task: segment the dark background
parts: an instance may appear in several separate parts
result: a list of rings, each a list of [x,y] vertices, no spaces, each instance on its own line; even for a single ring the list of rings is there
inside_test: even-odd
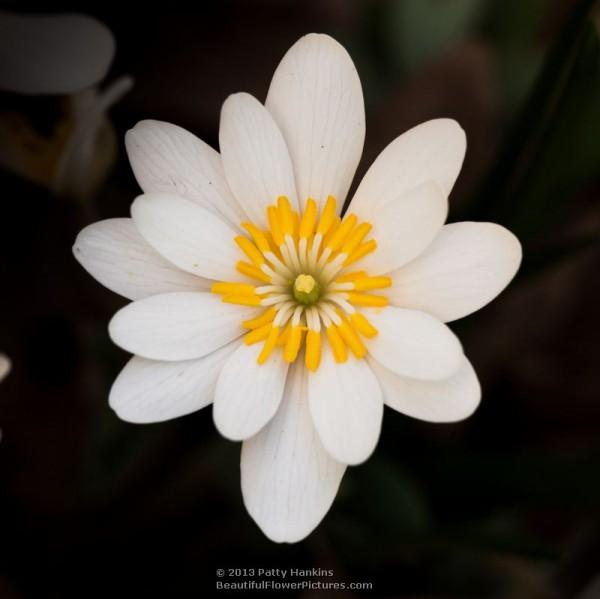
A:
[[[129,12],[58,3],[58,9],[93,14],[113,31],[118,49],[106,82],[129,73],[136,85],[109,113],[118,143],[115,164],[93,191],[77,196],[57,194],[7,169],[0,171],[0,350],[11,356],[14,370],[0,385],[0,598],[205,597],[214,593],[216,567],[333,568],[336,581],[373,583],[371,593],[305,591],[297,596],[364,596],[424,599],[551,599],[600,597],[600,223],[600,15],[593,2],[525,0],[438,0],[285,2],[240,0],[206,3],[199,14],[157,14],[148,6]],[[358,178],[387,143],[412,125],[434,117],[455,117],[467,132],[468,147],[464,168],[452,195],[450,220],[494,220],[516,232],[524,246],[524,265],[511,287],[486,309],[454,325],[484,387],[481,407],[467,422],[430,425],[387,410],[379,447],[367,464],[348,469],[334,505],[322,524],[304,543],[279,546],[266,539],[244,511],[239,484],[239,445],[223,440],[214,429],[209,409],[171,422],[144,426],[121,423],[107,405],[108,390],[128,356],[110,343],[106,328],[111,315],[126,302],[97,283],[74,261],[70,250],[78,230],[95,220],[126,215],[138,189],[124,153],[123,133],[140,119],[157,118],[185,126],[216,148],[220,105],[229,93],[245,90],[264,100],[273,70],[289,46],[303,33],[328,32],[348,48],[362,79],[367,109],[367,138]],[[41,138],[51,140],[65,114],[64,97],[27,98],[3,92],[0,96],[0,118],[18,112]]]

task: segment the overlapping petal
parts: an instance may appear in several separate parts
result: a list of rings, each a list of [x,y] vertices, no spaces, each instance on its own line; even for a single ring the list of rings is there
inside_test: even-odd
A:
[[[86,227],[77,236],[73,249],[74,255],[87,272],[107,288],[131,300],[136,300],[158,294],[179,291],[204,291],[209,289],[210,283],[206,279],[184,272],[165,259],[145,241],[129,218],[116,218],[97,222]]]
[[[366,309],[365,314],[379,333],[367,343],[367,350],[377,361],[399,376],[429,380],[445,379],[453,375],[461,366],[463,354],[460,342],[448,327],[432,316],[423,312],[389,306],[384,309]]]
[[[351,465],[363,462],[371,455],[379,438],[383,414],[382,394],[377,378],[364,360],[359,360],[350,355],[345,363],[336,363],[329,345],[325,345],[319,369],[314,373],[309,374],[308,396],[309,408],[323,446],[334,459],[340,462]]]
[[[285,55],[274,73],[265,104],[279,126],[287,143],[294,167],[296,186],[301,205],[310,196],[322,205],[330,194],[339,200],[338,206],[342,206],[353,178],[362,153],[365,133],[365,121],[364,104],[360,81],[352,60],[344,48],[329,36],[321,34],[309,34],[300,39]]]
[[[368,358],[369,364],[379,381],[382,390],[385,403],[395,410],[411,417],[431,422],[453,422],[465,419],[471,415],[479,405],[481,397],[481,388],[475,372],[467,358],[463,357],[462,363],[458,371],[447,379],[428,381],[400,377],[380,364],[372,358]]]
[[[282,352],[277,352],[263,364],[257,364],[257,358],[262,348],[261,344],[248,345],[241,343],[234,353],[228,358],[218,378],[213,408],[213,416],[216,427],[223,436],[232,440],[241,440],[246,439],[257,433],[274,415],[281,401],[289,365],[283,358]]]
[[[252,221],[263,226],[267,226],[266,211],[267,205],[274,203],[279,196],[286,196],[294,209],[298,208],[292,163],[283,136],[269,111],[251,95],[246,93],[238,93],[228,97],[222,107],[219,134],[219,140],[223,163],[228,183],[238,202]]]
[[[178,195],[191,201],[219,216],[236,228],[243,219],[244,213],[237,203],[228,186],[222,164],[220,154],[194,135],[186,130],[173,124],[154,120],[143,120],[135,125],[125,136],[125,143],[129,160],[138,183],[145,193],[156,192]]]
[[[137,355],[153,360],[180,361],[198,358],[208,354],[240,336],[244,332],[240,322],[246,317],[251,318],[257,313],[255,309],[244,309],[239,306],[223,303],[215,294],[207,293],[180,292],[154,296],[131,303],[115,314],[109,325],[109,333],[113,341],[125,350]]]
[[[519,241],[511,232],[497,224],[482,222],[460,222],[445,225],[427,250],[413,261],[391,274],[393,283],[389,294],[391,302],[398,306],[427,312],[446,322],[461,318],[481,308],[493,299],[505,288],[516,273],[520,265],[522,253]]]
[[[171,362],[150,360],[137,356],[132,357],[116,379],[110,391],[109,404],[121,419],[133,423],[148,423],[164,421],[182,416],[198,410],[210,404],[213,400],[216,383],[221,369],[226,360],[239,345],[239,341],[234,341],[199,359],[185,361]]]
[[[321,444],[309,411],[307,397],[307,373],[303,364],[297,360],[290,369],[283,400],[277,414],[257,435],[243,442],[241,460],[241,479],[243,499],[247,510],[267,537],[276,542],[296,542],[304,538],[317,526],[329,509],[335,497],[345,469],[344,465],[332,459]]]

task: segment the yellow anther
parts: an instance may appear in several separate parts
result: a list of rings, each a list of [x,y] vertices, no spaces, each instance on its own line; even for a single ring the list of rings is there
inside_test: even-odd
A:
[[[345,218],[327,243],[327,245],[332,251],[336,251],[343,243],[356,224],[357,218],[355,214],[350,214]]]
[[[254,344],[267,338],[272,327],[270,323],[268,323],[254,329],[248,333],[244,336],[244,340],[245,344],[250,345]]]
[[[362,335],[366,337],[371,338],[377,335],[378,331],[368,320],[364,315],[357,311],[350,316],[351,322],[355,329],[359,331]]]
[[[211,287],[211,292],[216,294],[231,295],[255,295],[255,287],[249,284],[243,283],[219,282],[215,282]]]
[[[351,292],[347,292],[347,300],[352,304],[360,306],[369,307],[384,307],[388,305],[389,301],[387,297],[378,295],[357,293]]]
[[[271,283],[272,279],[268,275],[258,268],[252,264],[240,261],[236,265],[236,270],[242,274],[266,283]]]
[[[253,307],[261,305],[261,297],[254,295],[232,295],[223,295],[222,301],[225,303],[229,303]]]
[[[336,278],[335,282],[338,283],[352,282],[360,278],[366,277],[367,275],[366,271],[356,271],[347,273]]]
[[[326,333],[333,352],[334,358],[338,363],[344,363],[347,359],[347,349],[345,344],[340,334],[336,325],[333,324],[326,328]]]
[[[293,216],[291,206],[287,197],[285,196],[279,196],[277,206],[278,221],[279,221],[282,234],[293,236],[294,228]]]
[[[275,206],[267,206],[267,213],[271,235],[277,247],[283,244],[284,240],[280,222],[279,223],[278,212]]]
[[[280,335],[277,342],[277,346],[283,346],[286,344],[290,334],[291,326],[291,322],[288,322],[283,331]]]
[[[341,252],[350,255],[360,244],[364,238],[370,231],[372,229],[372,225],[365,222],[358,225],[350,234],[345,241],[341,249]]]
[[[381,276],[377,277],[366,277],[357,279],[353,282],[354,284],[354,289],[358,291],[365,291],[377,289],[382,289],[390,287],[392,282],[391,278],[386,276]]]
[[[274,307],[271,307],[256,318],[243,321],[242,324],[243,328],[252,329],[258,328],[273,321],[278,310]]]
[[[315,228],[317,216],[317,205],[314,199],[309,198],[306,203],[306,204],[299,228],[299,238],[309,238],[312,234]]]
[[[292,326],[284,348],[284,358],[286,362],[293,363],[298,355],[302,342],[303,328],[300,326]]]
[[[251,236],[255,244],[258,248],[263,254],[270,251],[270,246],[267,238],[264,232],[262,231],[252,223],[248,222],[243,222],[242,226]]]
[[[255,266],[259,267],[265,263],[265,259],[261,252],[257,248],[252,241],[245,237],[241,235],[235,237],[235,241],[242,250]]]
[[[280,330],[278,326],[272,326],[269,332],[263,347],[257,359],[258,364],[263,364],[271,354],[277,343],[278,338]]]
[[[352,252],[344,262],[343,266],[347,266],[359,260],[368,254],[372,252],[377,248],[376,240],[372,239],[368,241],[361,244],[357,249]]]
[[[296,291],[306,293],[308,294],[312,292],[316,285],[315,279],[311,275],[301,274],[295,279],[294,286]]]
[[[317,227],[317,233],[321,233],[321,235],[325,235],[333,223],[335,219],[336,213],[336,201],[334,197],[330,195],[328,198],[322,211],[319,223]]]
[[[342,320],[342,321],[338,328],[340,335],[346,344],[357,358],[362,359],[366,354],[366,348],[352,327],[346,320]]]
[[[324,248],[328,246],[329,242],[334,235],[338,229],[341,223],[341,219],[339,216],[335,216],[333,222],[323,240],[321,247],[321,253]]]
[[[299,213],[296,211],[292,211],[293,223],[293,237],[295,242],[297,243],[298,241],[299,234],[300,218]]]
[[[321,355],[321,334],[313,330],[308,330],[306,340],[305,364],[308,369],[314,372],[317,370],[320,363]]]

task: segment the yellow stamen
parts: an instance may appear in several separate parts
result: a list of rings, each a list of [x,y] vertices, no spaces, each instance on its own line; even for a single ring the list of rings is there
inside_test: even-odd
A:
[[[358,291],[366,291],[370,290],[387,288],[391,286],[392,281],[390,277],[382,276],[377,277],[367,277],[356,279],[354,282],[354,289]]]
[[[246,306],[260,306],[262,301],[261,297],[254,295],[226,295],[221,299],[225,303],[229,303],[241,305]]]
[[[367,276],[366,271],[356,271],[348,273],[336,278],[335,282],[338,283],[352,282],[357,279]]]
[[[291,326],[291,322],[288,322],[283,331],[279,337],[277,342],[277,346],[283,346],[286,344],[290,334]]]
[[[305,209],[300,223],[299,232],[299,238],[307,238],[311,236],[315,228],[317,216],[317,205],[314,199],[309,198],[306,203]]]
[[[243,222],[242,226],[251,236],[254,242],[258,248],[263,254],[267,252],[271,249],[267,238],[264,232],[257,227],[253,224],[249,222]]]
[[[343,266],[348,266],[353,263],[359,260],[368,254],[372,252],[377,248],[376,240],[372,239],[368,241],[359,245],[357,249],[352,252],[344,262]]]
[[[257,317],[253,319],[246,320],[242,322],[242,327],[249,329],[254,329],[260,327],[265,324],[269,323],[273,321],[277,312],[277,308],[273,307],[267,310]]]
[[[261,252],[257,248],[249,239],[241,235],[235,237],[235,241],[242,250],[255,266],[259,267],[265,263],[265,259]]]
[[[342,320],[342,321],[338,328],[340,335],[346,344],[357,358],[362,359],[366,354],[366,348],[354,330],[346,320]]]
[[[330,195],[328,198],[322,211],[319,223],[317,227],[317,233],[321,233],[321,235],[325,235],[333,223],[335,219],[336,213],[336,201],[334,197]]]
[[[278,216],[278,212],[275,206],[268,206],[267,211],[268,218],[270,230],[272,237],[277,247],[283,244],[284,240]]]
[[[333,352],[334,358],[338,363],[344,363],[347,359],[347,349],[345,344],[336,325],[333,324],[326,328],[326,333]]]
[[[252,285],[243,283],[221,282],[216,282],[211,287],[211,292],[216,294],[231,295],[255,295],[255,287]]]
[[[270,277],[265,273],[261,270],[252,264],[240,261],[236,265],[236,270],[242,274],[266,283],[271,283],[272,281]]]
[[[350,234],[345,241],[340,252],[350,255],[360,244],[364,238],[370,231],[372,229],[372,225],[365,222],[358,225]]]
[[[244,340],[245,344],[250,345],[266,339],[269,334],[272,327],[270,322],[251,331],[244,336]]]
[[[303,329],[301,326],[292,326],[284,349],[284,358],[286,362],[290,363],[294,362],[299,352],[301,345],[302,341]]]
[[[351,292],[347,292],[347,300],[352,304],[360,306],[371,307],[384,307],[388,305],[389,301],[387,297],[378,295],[357,293]]]
[[[371,338],[377,335],[378,331],[369,321],[364,315],[358,312],[354,312],[350,317],[351,322],[355,329],[359,331],[362,335],[366,337]]]
[[[308,369],[314,372],[317,370],[320,363],[321,355],[321,335],[315,331],[309,330],[306,337],[306,341],[305,364]]]
[[[341,223],[341,219],[339,216],[335,216],[333,221],[327,233],[324,237],[323,242],[321,246],[321,254],[323,249],[328,246],[329,242],[334,235],[338,229]]]
[[[277,209],[278,219],[283,236],[288,235],[293,236],[294,228],[293,216],[291,206],[287,197],[281,195],[278,199]]]
[[[273,326],[269,332],[267,338],[263,347],[257,359],[258,364],[263,364],[271,354],[277,343],[278,338],[280,330],[278,326]]]
[[[348,235],[352,231],[357,221],[357,217],[353,214],[348,215],[350,216],[345,217],[341,224],[337,229],[334,234],[328,242],[327,245],[332,251],[335,251],[341,246]]]

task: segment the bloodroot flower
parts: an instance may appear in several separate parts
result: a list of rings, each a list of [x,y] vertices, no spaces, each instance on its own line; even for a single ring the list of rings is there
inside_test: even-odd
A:
[[[127,133],[126,146],[135,175],[144,193],[133,201],[130,218],[110,219],[86,227],[75,240],[74,253],[85,269],[108,288],[134,301],[113,317],[108,330],[114,342],[134,355],[112,386],[109,403],[121,419],[141,423],[168,420],[213,404],[215,426],[226,438],[242,441],[241,482],[245,507],[266,535],[276,542],[295,542],[309,535],[330,508],[346,467],[367,460],[379,438],[384,404],[406,415],[434,422],[450,422],[468,417],[480,402],[480,386],[457,338],[444,323],[473,313],[498,295],[516,273],[521,259],[520,243],[511,233],[496,224],[467,222],[444,225],[450,192],[461,167],[466,147],[465,134],[454,120],[429,120],[401,135],[380,154],[360,184],[345,215],[340,214],[363,149],[365,118],[361,84],[347,52],[329,36],[312,34],[301,38],[287,53],[276,70],[264,105],[244,92],[229,97],[223,105],[219,133],[220,155],[186,130],[160,121],[142,121]]]

